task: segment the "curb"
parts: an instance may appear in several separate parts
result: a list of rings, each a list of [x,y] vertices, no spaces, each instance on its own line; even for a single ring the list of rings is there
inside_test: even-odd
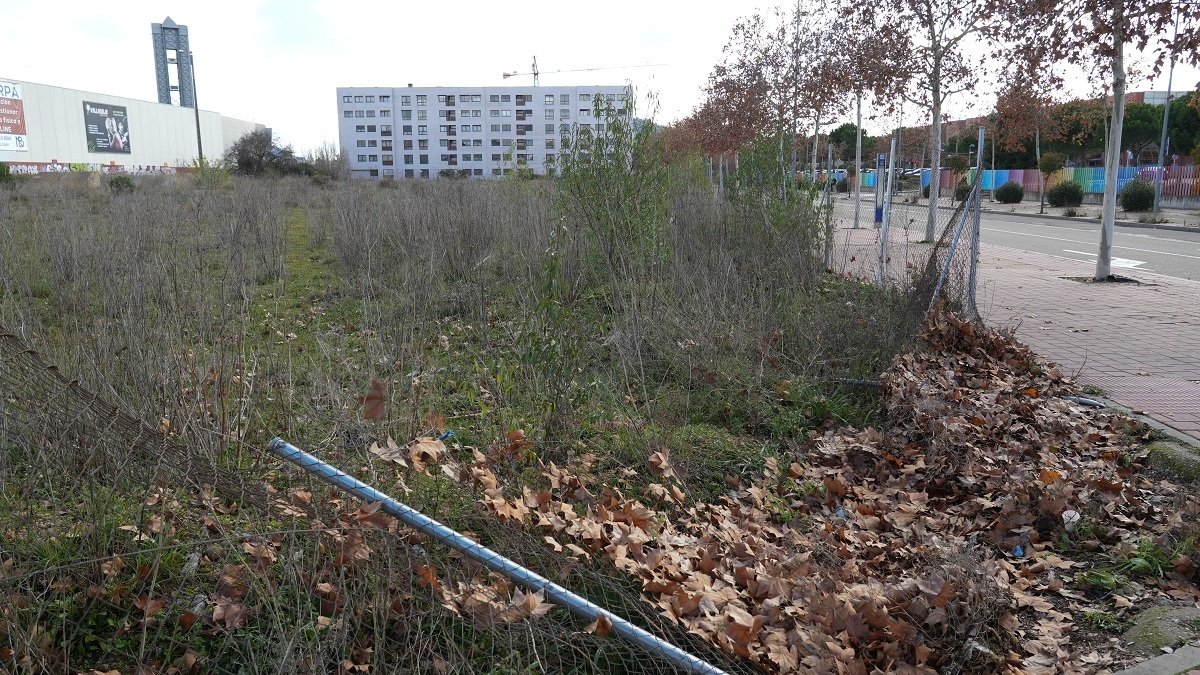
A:
[[[1117,411],[1165,434],[1175,441],[1183,444],[1190,449],[1200,448],[1200,440],[1157,419],[1143,412],[1136,412],[1131,408],[1107,396],[1088,395],[1088,397],[1104,403],[1106,407]],[[1083,382],[1084,378],[1077,378],[1077,382]]]
[[[1194,668],[1200,667],[1200,648],[1191,645],[1187,645],[1175,650],[1174,652],[1149,659],[1137,665],[1125,670],[1120,671],[1115,675],[1174,675],[1187,672]]]
[[[1162,223],[1153,224],[1119,219],[1115,221],[1115,226],[1136,229],[1155,229],[1168,231],[1200,233],[1200,226],[1175,225]],[[1026,213],[1022,212],[1008,211],[986,208],[982,208],[980,212],[1001,215],[1013,215],[1070,222],[1099,222],[1099,218],[1086,218],[1063,216],[1051,214]],[[938,209],[953,210],[953,207],[939,205]]]

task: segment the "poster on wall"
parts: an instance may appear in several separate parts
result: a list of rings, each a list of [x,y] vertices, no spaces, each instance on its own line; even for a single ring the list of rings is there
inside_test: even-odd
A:
[[[20,84],[0,81],[0,151],[28,151],[28,139],[24,114],[24,106]]]
[[[130,154],[129,124],[126,107],[103,103],[84,102],[84,118],[88,153],[115,153]]]

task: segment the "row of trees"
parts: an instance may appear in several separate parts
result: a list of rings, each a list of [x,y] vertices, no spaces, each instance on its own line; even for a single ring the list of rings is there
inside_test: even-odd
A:
[[[230,147],[222,161],[236,174],[251,176],[284,176],[289,175],[324,176],[334,180],[347,177],[348,170],[344,155],[336,146],[326,143],[305,157],[297,156],[290,145],[281,145],[269,129],[259,129],[245,134]]]
[[[997,103],[998,134],[1006,135],[1005,146],[1014,150],[1027,141],[1015,137],[1032,128],[1034,160],[1040,160],[1042,135],[1051,143],[1093,142],[1099,128],[1107,168],[1116,169],[1124,142],[1126,72],[1125,51],[1129,45],[1157,56],[1145,68],[1145,75],[1157,75],[1172,59],[1200,64],[1200,3],[1158,0],[1141,3],[1111,0],[883,0],[870,3],[850,3],[839,11],[798,4],[794,10],[752,15],[738,23],[707,84],[705,101],[677,126],[675,138],[707,153],[727,153],[765,135],[779,138],[780,160],[790,159],[795,170],[799,148],[810,150],[814,168],[821,125],[870,98],[874,114],[903,129],[905,111],[928,124],[928,164],[936,173],[941,168],[943,108],[952,97],[989,89],[980,82],[1002,80],[1007,99]],[[1113,102],[1100,117],[1053,103],[1064,87],[1060,65],[1081,69]],[[1116,206],[1116,170],[1108,171],[1096,278],[1111,277],[1111,246]],[[926,236],[934,239],[939,182],[932,182]],[[1130,135],[1144,135],[1138,122],[1145,112],[1136,109]],[[812,144],[798,144],[801,130],[812,130]],[[989,72],[989,62],[1004,63],[1005,73]],[[989,51],[1002,59],[979,58]],[[861,159],[861,146],[856,140],[856,157]]]

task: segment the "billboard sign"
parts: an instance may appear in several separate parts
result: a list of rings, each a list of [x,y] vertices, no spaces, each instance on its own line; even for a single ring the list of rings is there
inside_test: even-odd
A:
[[[15,83],[0,81],[0,151],[28,151],[28,140],[21,86]]]
[[[130,154],[129,122],[126,107],[108,104],[83,101],[84,119],[87,144],[87,152],[92,153],[117,153]]]

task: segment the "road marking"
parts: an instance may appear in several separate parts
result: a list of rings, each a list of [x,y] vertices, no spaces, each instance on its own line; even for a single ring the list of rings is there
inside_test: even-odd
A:
[[[1113,267],[1135,269],[1142,265],[1147,264],[1143,261],[1113,257],[1109,259]],[[1094,258],[1098,257],[1098,254],[1068,249],[1063,249],[1064,252],[1087,256]]]
[[[1086,245],[1092,245],[1098,243],[1094,241],[1082,241],[1044,235],[1033,234],[1025,232],[1019,232],[990,228],[980,228],[986,231],[996,232],[1020,236],[1033,237]],[[1200,256],[1178,253],[1114,245],[1113,249],[1119,249],[1163,255],[1188,258],[1200,260]]]
[[[1049,225],[1041,223],[1029,222],[1030,218],[1020,219],[1007,218],[1003,216],[1019,216],[1023,214],[997,214],[993,213],[994,219],[1034,227],[1061,230],[1065,229],[1075,231],[1092,233],[1098,231],[1098,222],[1081,222],[1071,221],[1056,225]],[[1165,236],[1159,236],[1133,231],[1121,230],[1122,237],[1145,239],[1156,241],[1195,245],[1197,241]],[[1119,222],[1116,227],[1122,227]],[[1200,229],[1196,229],[1199,234]]]

